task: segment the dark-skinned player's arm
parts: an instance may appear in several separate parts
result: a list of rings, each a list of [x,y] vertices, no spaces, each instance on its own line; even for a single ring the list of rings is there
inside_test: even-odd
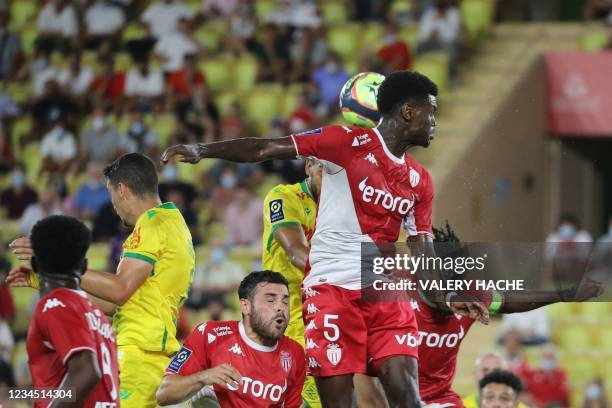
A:
[[[278,227],[273,233],[275,240],[281,245],[288,257],[291,263],[302,271],[304,271],[306,266],[310,249],[305,234],[300,225],[295,225],[291,224]]]
[[[215,367],[188,375],[166,375],[163,379],[157,391],[156,396],[157,401],[160,406],[172,405],[180,403],[190,398],[207,385],[217,385],[223,388],[227,388],[228,384],[235,386],[241,383],[241,375],[235,368],[228,364],[222,364]]]
[[[161,160],[161,164],[167,164],[170,159],[175,156],[180,156],[179,161],[187,163],[196,163],[205,158],[215,158],[222,159],[234,162],[259,162],[274,159],[284,160],[288,159],[292,159],[297,156],[296,149],[292,138],[287,136],[279,138],[241,138],[228,141],[182,145],[176,145],[168,148],[162,153]]]
[[[48,407],[55,408],[81,407],[84,401],[102,377],[98,366],[96,354],[90,350],[82,350],[70,356],[67,361],[67,373],[63,381],[59,385],[58,389],[72,392],[72,401],[64,400],[53,400]]]

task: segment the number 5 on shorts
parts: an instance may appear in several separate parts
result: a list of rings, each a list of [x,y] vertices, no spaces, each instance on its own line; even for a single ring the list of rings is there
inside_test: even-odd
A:
[[[340,335],[340,333],[338,325],[331,322],[331,320],[337,320],[339,316],[330,314],[324,314],[324,328],[325,328],[323,333],[326,340],[333,342],[337,341]],[[332,333],[330,336],[327,329],[331,329]]]

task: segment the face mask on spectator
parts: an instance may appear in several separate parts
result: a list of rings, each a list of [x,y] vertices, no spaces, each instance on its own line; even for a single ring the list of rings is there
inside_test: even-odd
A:
[[[97,132],[101,131],[105,128],[106,122],[105,118],[100,116],[97,116],[93,118],[92,123],[92,129]]]
[[[145,128],[142,122],[136,121],[138,122],[133,122],[130,127],[129,130],[130,135],[138,135],[144,132]]]
[[[218,264],[222,262],[225,258],[225,254],[223,249],[219,248],[214,248],[210,253],[210,259],[212,263]]]
[[[560,236],[565,239],[570,239],[574,236],[576,232],[576,228],[573,225],[569,224],[564,224],[559,227],[559,231],[558,231]]]
[[[238,181],[236,176],[232,174],[226,174],[228,173],[221,175],[220,182],[220,184],[223,188],[228,189],[234,188],[237,184]]]
[[[166,165],[163,170],[163,178],[167,181],[173,181],[177,179],[178,175],[178,170],[176,166],[172,165]]]
[[[542,359],[541,359],[540,363],[540,367],[544,370],[547,371],[551,371],[557,368],[557,363],[556,359],[546,358]]]
[[[339,67],[337,63],[333,61],[330,61],[325,64],[325,69],[329,72],[335,72],[337,71]]]
[[[591,384],[586,388],[585,393],[586,398],[590,400],[596,400],[600,399],[602,395],[602,391],[600,386],[597,384]]]
[[[612,225],[609,225],[608,235],[611,239],[612,237]]]
[[[11,178],[11,182],[13,187],[18,188],[22,187],[25,183],[25,177],[23,173],[14,173]]]
[[[394,34],[389,34],[383,37],[383,43],[387,45],[389,45],[394,44],[397,40],[397,36]]]

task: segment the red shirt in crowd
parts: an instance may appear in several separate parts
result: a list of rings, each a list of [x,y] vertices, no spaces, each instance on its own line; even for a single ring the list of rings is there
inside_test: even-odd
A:
[[[379,50],[377,54],[380,59],[387,65],[392,64],[387,68],[394,70],[405,70],[410,68],[412,64],[410,51],[408,45],[402,41],[397,41],[391,44],[386,45]]]
[[[105,98],[115,101],[119,99],[124,95],[126,75],[124,72],[118,72],[114,74],[112,79],[106,83],[105,89],[102,89],[105,81],[103,75],[98,75],[94,80],[91,85],[91,91],[102,91]]]
[[[170,89],[176,93],[184,97],[190,96],[194,87],[198,85],[204,85],[206,82],[204,75],[200,71],[195,71],[192,77],[190,80],[184,70],[179,70],[170,73],[167,79],[167,84]]]

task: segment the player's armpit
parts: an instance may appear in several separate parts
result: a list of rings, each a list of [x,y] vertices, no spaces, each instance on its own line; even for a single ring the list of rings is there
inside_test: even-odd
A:
[[[294,266],[298,267],[302,272],[305,268],[309,253],[309,248],[307,240],[300,225],[292,224],[286,224],[275,229],[273,234],[275,239],[283,248],[289,259]]]
[[[98,367],[96,353],[91,350],[82,350],[70,356],[67,361],[67,374],[59,387],[60,389],[71,390],[73,397],[77,400],[65,401],[54,400],[48,407],[51,408],[59,408],[81,406],[89,394],[100,380],[102,375]]]
[[[81,288],[87,292],[106,301],[111,302],[119,306],[124,305],[132,295],[146,280],[153,270],[153,265],[145,261],[135,258],[124,257],[120,263],[116,275],[111,273],[92,271],[88,270],[83,276],[81,282]]]

